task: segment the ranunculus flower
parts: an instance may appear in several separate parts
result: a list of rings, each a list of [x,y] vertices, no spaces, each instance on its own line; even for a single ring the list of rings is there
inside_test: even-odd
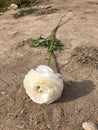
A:
[[[54,73],[52,69],[49,67],[45,65],[41,65],[37,67],[36,69],[37,70],[31,69],[25,77],[24,82],[23,80],[24,86],[24,87],[26,90],[26,92],[31,99],[35,102],[40,104],[47,103],[47,104],[50,103],[54,102],[56,100],[61,96],[64,84],[63,86],[63,80],[61,78],[60,74],[56,73]]]

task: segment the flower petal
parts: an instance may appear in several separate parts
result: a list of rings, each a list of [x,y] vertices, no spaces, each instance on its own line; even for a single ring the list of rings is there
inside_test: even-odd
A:
[[[54,73],[52,69],[49,67],[45,65],[41,65],[37,67],[36,70],[37,71],[46,72],[50,72]]]
[[[51,68],[47,66],[43,65],[39,66],[36,70],[31,69],[25,77],[24,82],[23,80],[24,86],[24,87],[26,90],[26,92],[31,99],[35,102],[40,104],[45,103],[51,103],[58,99],[61,96],[63,89],[64,86],[63,81],[60,77],[60,74],[55,74]]]

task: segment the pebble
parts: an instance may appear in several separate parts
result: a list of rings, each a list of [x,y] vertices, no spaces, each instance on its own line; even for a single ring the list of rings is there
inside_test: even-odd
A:
[[[50,129],[51,127],[51,125],[49,124],[47,124],[47,128]]]
[[[24,128],[24,125],[17,125],[17,128],[22,129]]]
[[[89,122],[84,122],[82,125],[83,129],[86,130],[98,130],[97,125],[95,123],[88,121]]]
[[[2,91],[1,90],[1,94],[4,95],[6,93]]]
[[[14,10],[18,9],[18,5],[16,4],[12,4],[7,8],[9,9],[13,9]]]
[[[2,11],[1,13],[0,11],[0,15],[3,15]]]

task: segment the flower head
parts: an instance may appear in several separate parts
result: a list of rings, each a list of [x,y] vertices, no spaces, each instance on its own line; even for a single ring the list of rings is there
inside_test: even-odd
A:
[[[35,102],[40,104],[45,103],[51,103],[58,99],[61,96],[64,84],[63,86],[63,80],[61,79],[61,75],[57,73],[54,73],[52,69],[49,67],[45,65],[41,65],[37,67],[36,70],[31,69],[25,77],[24,82],[23,80],[24,86],[24,87],[26,90],[26,92],[31,99]]]

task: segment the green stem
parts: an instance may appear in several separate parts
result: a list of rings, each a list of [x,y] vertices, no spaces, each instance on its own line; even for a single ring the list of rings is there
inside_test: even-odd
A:
[[[50,55],[48,61],[48,66],[50,66],[51,59],[53,52],[50,52]]]
[[[59,28],[63,18],[66,16],[64,14],[60,19],[57,25],[52,31],[51,35],[54,37],[58,29]]]

